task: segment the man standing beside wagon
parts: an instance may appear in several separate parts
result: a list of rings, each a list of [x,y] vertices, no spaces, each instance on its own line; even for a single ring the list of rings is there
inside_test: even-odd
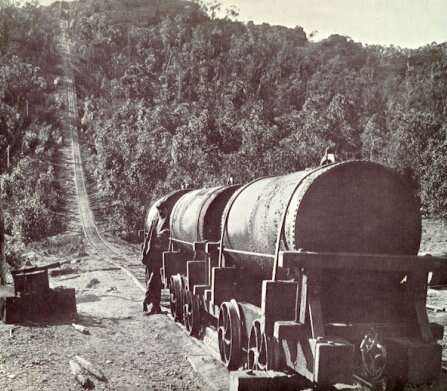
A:
[[[143,312],[147,315],[157,314],[161,313],[161,306],[160,308],[162,283],[161,278],[162,258],[163,252],[168,250],[170,233],[168,228],[169,224],[167,207],[164,203],[160,203],[157,207],[158,217],[148,233],[143,250],[143,263],[146,267],[146,291],[143,303]]]

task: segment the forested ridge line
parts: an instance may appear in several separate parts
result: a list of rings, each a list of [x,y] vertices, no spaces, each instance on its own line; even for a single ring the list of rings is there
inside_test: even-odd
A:
[[[64,203],[63,190],[58,179],[58,157],[63,141],[63,136],[60,130],[58,113],[62,104],[54,94],[54,81],[60,71],[58,67],[59,61],[56,49],[56,42],[58,34],[58,16],[39,6],[34,0],[19,7],[15,1],[1,0],[0,5],[0,205],[5,221],[5,229],[9,239],[6,248],[6,255],[9,262],[14,263],[23,244],[60,232],[64,228],[60,218],[60,213]]]
[[[447,43],[432,44],[416,49],[364,45],[339,34],[317,42],[311,41],[301,27],[291,28],[233,21],[234,12],[230,11],[225,18],[216,18],[217,4],[172,0],[84,0],[70,3],[56,3],[40,11],[48,15],[57,15],[67,20],[71,37],[75,44],[73,62],[82,120],[82,138],[88,172],[95,181],[111,228],[134,232],[141,227],[145,208],[151,200],[186,183],[193,187],[223,184],[231,174],[238,183],[260,176],[280,174],[317,165],[326,147],[335,145],[339,159],[369,159],[397,169],[413,184],[421,199],[423,213],[445,217],[447,213],[447,144]]]

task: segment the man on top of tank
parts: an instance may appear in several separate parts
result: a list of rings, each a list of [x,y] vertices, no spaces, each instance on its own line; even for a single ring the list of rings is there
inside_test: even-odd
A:
[[[320,166],[322,166],[330,164],[335,163],[337,159],[336,157],[335,148],[330,146],[328,146],[325,151],[325,153],[320,162]]]

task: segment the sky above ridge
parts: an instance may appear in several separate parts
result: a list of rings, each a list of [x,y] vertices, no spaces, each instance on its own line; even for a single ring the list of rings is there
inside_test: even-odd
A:
[[[447,0],[220,0],[224,8],[234,5],[240,10],[238,19],[245,22],[251,20],[256,23],[261,23],[265,22],[274,25],[284,25],[289,27],[302,26],[308,35],[314,31],[318,32],[313,39],[320,40],[332,34],[340,34],[349,36],[355,41],[370,44],[391,45],[414,48],[435,42],[439,43],[447,41]],[[51,4],[53,0],[40,0],[40,4]]]

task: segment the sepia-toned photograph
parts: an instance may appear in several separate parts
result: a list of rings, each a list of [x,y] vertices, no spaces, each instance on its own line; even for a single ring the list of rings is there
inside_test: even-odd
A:
[[[447,119],[447,1],[441,0],[0,0],[0,391],[166,391],[447,391]]]

